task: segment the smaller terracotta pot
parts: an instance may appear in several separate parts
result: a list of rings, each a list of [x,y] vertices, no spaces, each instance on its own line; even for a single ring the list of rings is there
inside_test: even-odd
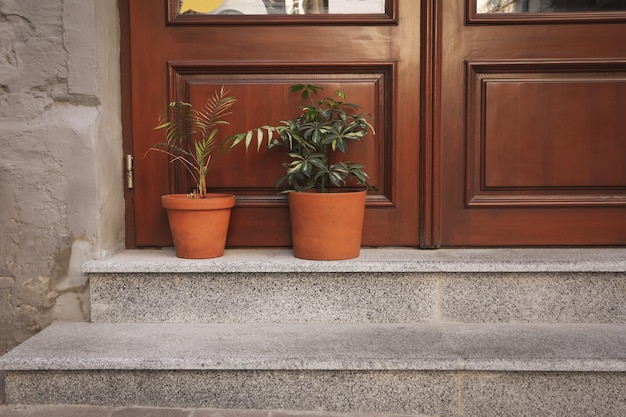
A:
[[[367,191],[350,191],[346,192],[321,193],[293,192],[288,194],[294,255],[299,258],[314,260],[339,260],[356,258],[360,255],[360,251],[364,217],[366,195]]]
[[[222,256],[224,252],[230,217],[232,207],[235,205],[235,196],[228,194],[207,194],[206,198],[197,199],[189,198],[184,194],[162,195],[162,206],[166,209],[177,257],[195,259],[213,258]]]

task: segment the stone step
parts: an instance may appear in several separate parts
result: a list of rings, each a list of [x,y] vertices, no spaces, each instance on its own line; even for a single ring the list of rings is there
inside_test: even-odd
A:
[[[135,406],[125,407],[66,405],[19,405],[13,406],[0,404],[0,416],[7,417],[429,417],[421,415],[405,415],[358,413],[342,413],[309,411],[309,412],[285,410],[256,410],[222,409],[173,408],[159,407],[139,407]]]
[[[626,324],[533,324],[511,323],[487,324],[432,324],[416,323],[394,324],[166,324],[56,323],[0,358],[0,369],[6,370],[6,395],[8,404],[87,404],[91,405],[273,410],[277,409],[340,412],[415,414],[427,416],[510,416],[517,415],[586,416],[626,416]]]
[[[90,277],[92,321],[101,323],[150,322],[223,323],[442,323],[449,322],[486,323],[509,322],[545,323],[626,323],[626,249],[448,249],[431,251],[399,248],[363,249],[360,257],[354,260],[330,262],[308,261],[294,258],[290,249],[231,249],[221,258],[206,260],[187,260],[176,258],[172,250],[129,250],[110,259],[85,263],[84,270]]]

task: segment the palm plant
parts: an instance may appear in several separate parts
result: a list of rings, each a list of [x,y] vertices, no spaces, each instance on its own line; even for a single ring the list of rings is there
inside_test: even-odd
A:
[[[239,133],[222,139],[218,134],[220,127],[230,123],[223,119],[231,113],[230,108],[237,102],[223,86],[212,94],[199,110],[193,108],[192,104],[184,102],[172,102],[167,105],[160,117],[155,129],[165,129],[165,142],[156,143],[150,147],[149,151],[156,151],[164,153],[172,157],[171,162],[180,162],[193,178],[196,184],[195,190],[190,196],[194,198],[206,198],[206,190],[207,176],[210,169],[225,153],[237,145],[246,135]]]

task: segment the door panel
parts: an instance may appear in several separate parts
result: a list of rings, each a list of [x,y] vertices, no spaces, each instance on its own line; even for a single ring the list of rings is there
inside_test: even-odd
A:
[[[161,139],[162,132],[154,130],[158,117],[166,103],[177,100],[200,104],[217,88],[224,85],[237,100],[223,134],[238,132],[292,117],[301,99],[288,95],[288,86],[294,83],[311,83],[323,86],[325,95],[343,89],[349,101],[361,104],[364,112],[370,113],[376,132],[352,147],[347,158],[365,163],[374,189],[368,194],[363,243],[367,245],[417,245],[419,241],[418,183],[420,86],[419,81],[419,6],[408,0],[388,1],[392,6],[390,15],[326,17],[316,16],[306,26],[292,16],[286,18],[255,16],[226,16],[225,24],[219,24],[218,16],[174,16],[166,1],[134,0],[127,3],[130,23],[130,55],[132,110],[132,145],[135,158],[135,187],[133,193],[135,246],[164,246],[172,244],[165,213],[160,206],[160,195],[173,192],[187,192],[190,183],[181,168],[168,163],[167,156],[146,152],[151,144]],[[208,185],[211,192],[231,192],[238,197],[233,211],[227,246],[287,246],[291,243],[286,199],[275,187],[276,180],[284,174],[281,153],[263,148],[259,153],[241,147],[223,157],[210,174]],[[398,24],[393,18],[396,7],[405,14]]]
[[[626,136],[620,133],[626,130],[626,119],[620,116],[626,112],[626,74],[623,62],[506,62],[468,63],[468,75],[470,103],[468,107],[468,147],[471,151],[471,158],[466,175],[468,186],[468,205],[484,204],[529,205],[567,205],[606,206],[626,203],[624,188],[626,176]]]
[[[590,20],[583,23],[577,15],[577,25],[541,20],[541,15],[533,14],[534,21],[524,22],[518,17],[504,21],[482,19],[478,25],[466,20],[472,1],[442,0],[438,15],[439,23],[440,60],[437,74],[441,97],[436,111],[441,169],[437,174],[440,183],[439,246],[595,245],[626,244],[626,137],[623,133],[626,126],[626,60],[626,44],[612,40],[626,38],[626,25],[622,23],[604,24]]]

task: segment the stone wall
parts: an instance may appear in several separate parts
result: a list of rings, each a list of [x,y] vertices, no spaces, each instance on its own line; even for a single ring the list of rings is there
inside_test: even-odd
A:
[[[124,217],[120,107],[119,28],[117,0],[0,0],[0,340],[0,355],[56,320],[83,321],[90,319],[87,280],[80,270],[84,260],[105,257],[124,248]]]

